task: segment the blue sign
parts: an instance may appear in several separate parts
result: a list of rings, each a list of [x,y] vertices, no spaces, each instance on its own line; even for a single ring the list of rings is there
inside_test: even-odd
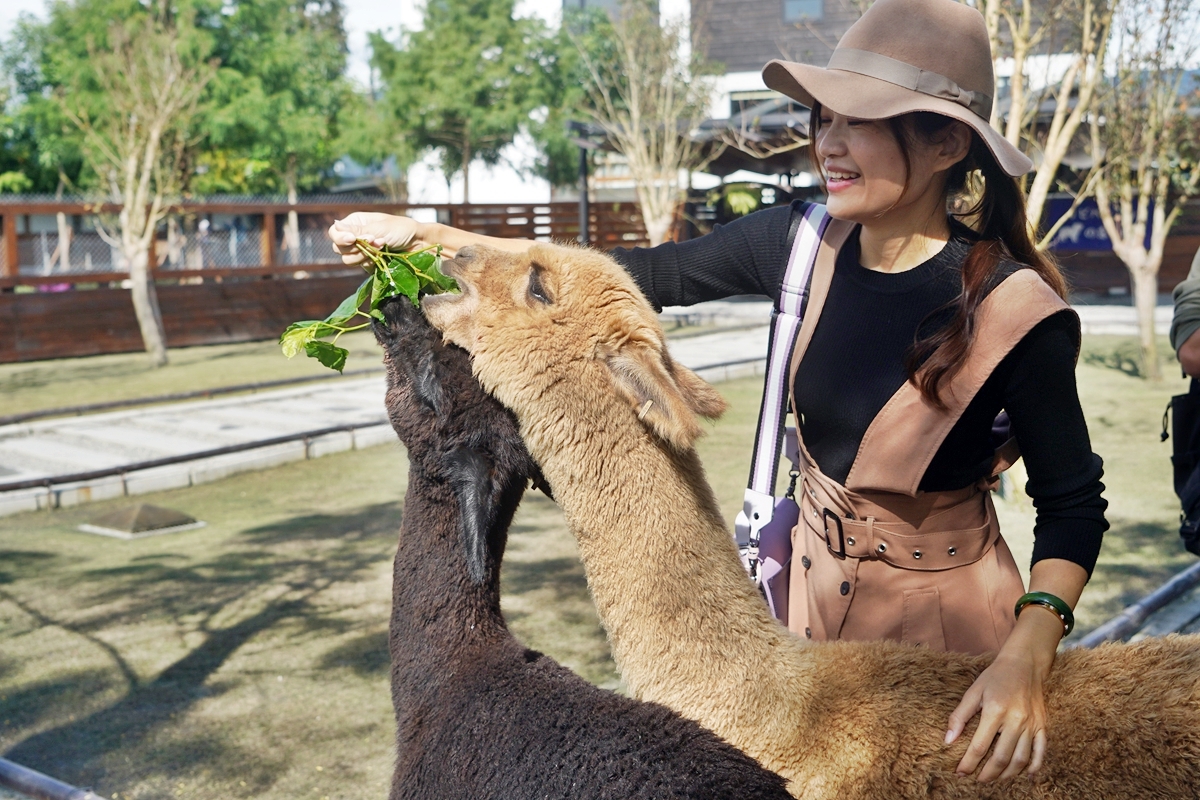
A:
[[[1059,229],[1051,241],[1049,249],[1059,251],[1112,251],[1112,243],[1101,221],[1097,203],[1094,198],[1089,198],[1080,203],[1071,216]],[[1048,198],[1046,205],[1046,229],[1054,225],[1071,207],[1073,199],[1069,197]],[[1145,245],[1149,247],[1151,232],[1148,220]]]

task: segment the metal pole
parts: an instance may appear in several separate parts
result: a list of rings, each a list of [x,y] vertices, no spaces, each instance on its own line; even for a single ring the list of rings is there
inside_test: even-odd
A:
[[[38,800],[103,800],[89,790],[80,789],[0,757],[0,785]]]
[[[1128,607],[1120,614],[1094,630],[1076,643],[1074,647],[1091,648],[1107,641],[1120,641],[1130,636],[1139,630],[1150,615],[1184,594],[1200,583],[1200,562],[1179,573],[1152,593],[1138,602]]]
[[[588,152],[586,148],[579,147],[579,229],[578,242],[584,246],[590,243],[590,217],[588,177]]]

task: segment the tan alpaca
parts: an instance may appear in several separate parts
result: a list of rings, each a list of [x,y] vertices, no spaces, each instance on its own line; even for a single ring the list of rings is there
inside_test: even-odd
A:
[[[696,416],[716,417],[725,405],[715,390],[669,358],[656,317],[630,278],[610,259],[592,251],[538,244],[523,256],[470,247],[445,266],[465,290],[462,295],[425,298],[425,314],[449,339],[472,353],[475,372],[483,385],[516,413],[528,448],[543,470],[579,544],[593,596],[623,677],[637,698],[664,704],[710,728],[788,779],[793,796],[808,798],[1200,798],[1200,637],[1176,637],[1060,654],[1046,689],[1049,737],[1044,767],[1035,777],[987,784],[954,774],[974,728],[949,747],[942,744],[948,717],[988,660],[887,643],[804,644],[773,620],[741,569],[733,543],[691,444],[702,431]]]

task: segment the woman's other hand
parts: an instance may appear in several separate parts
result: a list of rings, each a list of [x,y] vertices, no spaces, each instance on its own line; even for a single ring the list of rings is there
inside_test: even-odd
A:
[[[1015,629],[994,662],[976,679],[950,717],[946,743],[951,744],[959,737],[970,719],[979,714],[979,724],[965,754],[956,769],[960,775],[974,773],[991,748],[992,754],[978,775],[979,782],[1015,777],[1027,768],[1030,775],[1041,767],[1046,745],[1046,715],[1042,688],[1053,659],[1037,658],[1031,648],[1013,640],[1019,635]],[[1057,624],[1057,634],[1061,637],[1062,625],[1046,613],[1050,622]]]
[[[981,782],[1015,777],[1023,772],[1032,775],[1041,768],[1046,748],[1046,710],[1044,700],[1044,684],[1050,673],[1059,642],[1064,634],[1063,622],[1055,612],[1040,605],[1028,605],[1022,610],[1014,628],[993,663],[976,679],[950,717],[945,742],[948,746],[956,741],[972,718],[979,714],[979,724],[957,769],[958,774],[967,775],[973,773],[991,750],[992,754],[976,778]],[[1055,594],[1073,609],[1089,577],[1080,565],[1062,559],[1048,558],[1033,564],[1029,589]]]
[[[350,265],[360,265],[365,258],[355,246],[356,240],[362,239],[377,247],[385,247],[396,250],[403,250],[427,245],[421,235],[423,225],[408,217],[376,212],[354,212],[346,217],[335,221],[327,231],[335,251],[341,255],[343,263]]]

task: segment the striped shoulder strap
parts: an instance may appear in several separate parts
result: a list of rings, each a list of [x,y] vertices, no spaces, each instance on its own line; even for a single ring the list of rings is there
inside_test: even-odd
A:
[[[764,390],[759,414],[750,475],[743,508],[737,519],[736,530],[737,542],[744,544],[757,539],[757,533],[771,518],[774,508],[773,490],[775,485],[788,408],[789,389],[787,381],[791,356],[801,326],[810,280],[821,240],[830,220],[825,205],[809,204],[797,227],[782,283],[779,301],[772,313]]]

